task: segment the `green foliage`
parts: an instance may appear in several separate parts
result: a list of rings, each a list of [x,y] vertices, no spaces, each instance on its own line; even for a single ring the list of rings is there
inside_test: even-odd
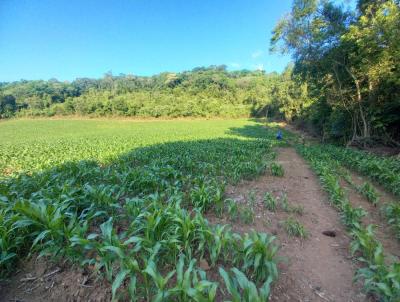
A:
[[[292,81],[290,75],[290,70],[284,74],[271,73],[267,74],[262,71],[227,71],[225,66],[210,66],[197,68],[179,73],[163,73],[149,77],[126,75],[114,76],[108,73],[102,79],[93,79],[83,78],[67,83],[55,80],[43,81],[21,81],[9,83],[3,83],[0,87],[0,118],[7,118],[15,114],[19,116],[50,116],[83,115],[98,116],[163,117],[211,117],[216,116],[225,117],[256,116],[260,117],[269,116],[283,116],[289,119],[300,105],[301,101],[297,97],[303,97],[304,89],[299,89],[297,84]],[[298,100],[299,106],[289,106],[284,110],[280,110],[280,104],[292,100]]]
[[[243,223],[248,224],[250,224],[254,222],[254,211],[253,207],[249,206],[243,206],[245,207],[241,207],[239,211],[240,219]]]
[[[284,221],[283,222],[283,226],[289,236],[292,236],[302,238],[306,238],[307,236],[307,232],[304,226],[298,221],[292,217],[291,216]]]
[[[230,295],[233,302],[261,302],[268,301],[270,293],[270,286],[272,282],[272,278],[268,278],[264,283],[261,288],[257,289],[257,286],[251,281],[247,278],[245,274],[236,268],[234,268],[230,271],[232,271],[234,276],[232,278],[223,268],[219,268],[219,272],[224,281],[226,289]]]
[[[329,155],[339,161],[344,165],[361,173],[377,181],[387,189],[400,197],[400,161],[395,158],[377,156],[364,151],[361,151],[349,148],[342,148],[331,145],[320,146],[322,152]]]
[[[286,212],[290,212],[291,210],[291,208],[289,204],[287,195],[285,192],[281,197],[279,201],[280,206],[282,210]]]
[[[275,212],[277,209],[277,202],[275,198],[270,192],[266,192],[263,199],[265,208],[269,210],[270,211]]]
[[[222,138],[248,140],[263,139],[272,143],[279,143],[274,140],[276,128],[265,129],[262,124],[244,119],[237,120],[179,121],[159,121],[147,122],[112,120],[12,120],[0,123],[0,177],[7,176],[22,172],[34,172],[50,168],[57,165],[84,160],[93,160],[104,164],[116,160],[119,155],[132,151],[138,148],[170,142],[193,142],[191,147],[197,146],[195,141]],[[260,158],[259,166],[247,165],[237,163],[235,168],[229,168],[232,178],[237,182],[244,173],[246,178],[251,178],[255,171],[265,171],[266,162]],[[226,149],[227,155],[241,157],[252,150]],[[204,165],[208,164],[208,169],[212,169],[213,152],[209,154],[210,158],[200,158]],[[187,151],[180,155],[184,159],[191,155]],[[267,156],[272,157],[272,151]]]
[[[354,208],[348,201],[344,201],[341,205],[340,207],[341,213],[341,218],[344,225],[351,229],[353,228],[357,228],[360,226],[362,218],[367,215],[366,211],[360,207]]]
[[[372,204],[376,206],[379,201],[379,198],[377,193],[372,185],[371,185],[367,182],[364,183],[364,184],[359,187],[359,189],[360,193],[364,195]]]
[[[338,162],[332,159],[333,156],[327,152],[325,147],[318,145],[314,146],[298,146],[298,151],[307,159],[320,178],[325,190],[329,193],[331,202],[340,212],[344,224],[350,229],[353,239],[351,246],[352,253],[359,255],[358,260],[362,262],[365,266],[357,270],[356,279],[361,279],[364,283],[364,289],[368,293],[377,295],[381,301],[398,301],[400,296],[400,289],[399,285],[400,273],[398,262],[388,265],[385,259],[383,251],[382,244],[375,239],[372,225],[364,227],[361,220],[366,213],[362,208],[353,208],[339,183],[338,179],[342,174],[342,170]],[[387,214],[397,216],[396,208],[387,207]],[[396,217],[391,223],[396,224]]]
[[[284,170],[282,166],[283,165],[281,165],[277,163],[273,162],[270,167],[271,173],[274,176],[283,177],[284,175]]]
[[[145,132],[151,130],[153,134],[134,143],[131,135],[132,125],[122,131],[111,122],[95,122],[96,127],[82,136],[72,134],[67,132],[53,138],[51,130],[47,138],[49,144],[35,150],[29,148],[29,142],[5,132],[0,133],[7,141],[0,144],[17,147],[26,144],[22,157],[7,153],[11,163],[18,163],[12,176],[8,176],[5,170],[0,179],[0,270],[3,277],[13,271],[17,260],[34,253],[68,261],[83,267],[90,266],[98,276],[107,279],[110,285],[113,301],[126,300],[139,301],[144,297],[154,301],[176,300],[181,301],[215,301],[218,289],[217,282],[198,267],[199,261],[206,261],[212,266],[242,267],[248,278],[269,285],[277,276],[274,238],[266,234],[242,235],[233,233],[229,227],[209,224],[203,213],[224,205],[224,188],[227,183],[258,176],[264,172],[272,155],[270,139],[259,137],[235,137],[230,134],[224,137],[231,124],[222,120],[218,127],[212,121],[208,135],[202,134],[203,126],[198,125],[188,131],[187,122],[178,125],[173,121],[162,134],[157,123],[146,130],[145,123],[132,123]],[[100,149],[106,147],[106,139],[109,144],[110,159],[101,161],[91,144]],[[109,133],[120,138],[113,141],[109,136],[102,138],[95,128],[99,125],[112,128]],[[237,208],[229,213],[238,217],[245,212]],[[9,123],[13,126],[19,122],[12,121],[0,125],[6,129]],[[250,211],[246,219],[253,219],[254,213]],[[130,140],[131,150],[126,153],[127,144]],[[49,121],[44,130],[53,125]],[[270,295],[265,285],[265,295]],[[180,131],[187,135],[180,135],[175,132]],[[77,120],[78,125],[86,124]],[[47,148],[51,144],[55,146],[51,149]],[[67,150],[77,150],[73,154]],[[39,163],[47,158],[47,162]]]
[[[374,1],[357,0],[358,6],[348,6],[336,1],[324,1],[304,0],[302,1],[293,1],[292,10],[276,24],[271,40],[272,50],[292,54],[295,66],[292,79],[300,78],[307,90],[305,95],[310,102],[305,106],[298,105],[298,99],[289,100],[283,104],[281,110],[294,107],[299,110],[293,110],[294,118],[312,128],[326,140],[331,139],[342,143],[349,142],[359,145],[365,146],[373,141],[386,144],[395,145],[399,138],[400,116],[392,113],[399,111],[400,72],[399,63],[400,44],[398,40],[398,29],[400,25],[400,7],[397,0]]]
[[[275,280],[278,274],[276,256],[278,248],[272,244],[276,237],[263,233],[258,233],[253,231],[249,234],[245,234],[243,241],[243,251],[244,257],[242,267],[243,271],[247,272],[258,282],[264,281],[270,279]]]
[[[299,205],[295,205],[289,204],[288,198],[286,193],[284,193],[281,197],[279,201],[280,206],[282,210],[288,213],[294,213],[300,215],[302,215],[304,211],[304,210],[303,206]]]
[[[383,210],[384,214],[388,220],[388,224],[391,225],[395,232],[398,239],[400,239],[400,204],[398,203],[391,203],[384,205]]]
[[[254,207],[256,203],[256,192],[254,190],[250,190],[248,197],[248,202],[251,207]]]
[[[237,202],[233,199],[226,199],[225,201],[227,209],[227,212],[231,220],[234,221],[238,219],[239,213],[239,207]]]

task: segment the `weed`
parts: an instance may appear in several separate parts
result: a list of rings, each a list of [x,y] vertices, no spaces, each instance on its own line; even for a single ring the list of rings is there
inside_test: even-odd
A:
[[[246,224],[250,224],[254,222],[254,212],[253,207],[249,206],[250,207],[244,206],[246,207],[241,207],[239,212],[240,214],[240,218],[242,222]]]
[[[283,177],[284,175],[284,170],[282,165],[277,163],[273,162],[270,167],[271,174],[274,176]]]
[[[263,199],[265,208],[269,210],[270,211],[275,212],[277,209],[277,202],[275,198],[270,192],[266,192]]]
[[[254,208],[254,207],[256,203],[256,192],[254,190],[250,190],[248,197],[248,202],[250,206]]]
[[[298,221],[292,217],[290,215],[290,217],[286,219],[283,223],[284,228],[289,236],[293,236],[301,238],[306,238],[307,236],[307,232],[302,224]]]
[[[228,214],[231,220],[234,221],[238,219],[239,215],[239,208],[237,202],[233,199],[226,199],[225,202],[227,209]]]

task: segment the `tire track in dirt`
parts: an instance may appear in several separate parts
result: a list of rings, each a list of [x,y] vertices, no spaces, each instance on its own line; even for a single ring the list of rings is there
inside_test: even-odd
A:
[[[277,150],[278,154],[277,160],[283,167],[285,171],[284,177],[277,177],[266,175],[252,181],[244,181],[236,186],[227,187],[227,196],[243,203],[247,202],[250,191],[254,191],[256,195],[256,218],[252,226],[234,222],[233,230],[240,232],[247,232],[252,228],[262,232],[272,233],[276,235],[281,246],[279,255],[287,259],[279,265],[280,275],[272,290],[271,301],[367,301],[366,297],[361,291],[361,285],[352,281],[357,268],[350,257],[349,249],[350,239],[340,221],[338,213],[328,204],[328,197],[322,189],[316,176],[307,164],[296,152],[293,148],[281,148]],[[304,225],[308,232],[308,238],[302,240],[295,238],[288,237],[281,224],[282,221],[291,215],[280,209],[276,212],[270,212],[265,209],[262,202],[263,195],[267,190],[279,199],[283,192],[287,194],[289,204],[302,206],[304,210],[303,215],[292,215]],[[336,232],[336,237],[327,237],[321,233],[326,230],[332,230]],[[214,222],[211,216],[209,221]],[[230,223],[227,220],[222,222]]]

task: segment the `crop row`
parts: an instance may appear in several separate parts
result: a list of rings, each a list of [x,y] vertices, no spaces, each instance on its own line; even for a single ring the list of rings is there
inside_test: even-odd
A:
[[[387,189],[396,195],[400,197],[400,162],[398,159],[381,157],[362,151],[346,148],[338,147],[331,145],[325,145],[321,147],[324,153],[339,161],[346,166],[359,172],[377,181]]]
[[[328,158],[321,147],[315,144],[314,146],[298,146],[297,149],[304,158],[309,161],[312,167],[318,175],[324,188],[329,194],[331,203],[340,213],[343,222],[349,230],[353,238],[351,249],[352,253],[360,255],[357,259],[366,265],[357,271],[356,278],[364,280],[364,287],[366,292],[377,295],[383,301],[399,301],[400,297],[400,263],[394,263],[387,266],[381,243],[375,238],[373,230],[374,225],[363,226],[361,220],[367,213],[361,208],[354,208],[349,201],[344,191],[339,182],[340,174],[338,163]]]
[[[69,163],[41,172],[1,180],[0,185],[0,271],[4,275],[11,271],[18,259],[27,255],[36,255],[68,260],[72,263],[79,264],[107,279],[112,285],[113,299],[142,299],[137,297],[146,297],[150,301],[178,300],[183,301],[214,301],[218,292],[234,301],[266,301],[269,295],[270,285],[277,277],[275,237],[266,234],[253,232],[243,235],[233,233],[227,225],[210,225],[202,214],[222,202],[226,181],[235,182],[243,178],[251,178],[264,172],[273,156],[269,140],[216,139],[202,141],[171,143],[142,148],[120,157],[107,165],[100,165],[92,160]],[[221,288],[200,265],[205,260],[213,270],[218,271],[225,285]]]
[[[379,196],[374,187],[368,182],[358,185],[353,181],[348,171],[340,165],[343,162],[338,160],[338,154],[349,151],[345,149],[331,146],[322,145],[318,147],[320,151],[320,157],[323,156],[325,160],[329,160],[331,164],[335,166],[336,173],[342,177],[370,202],[375,206],[377,206],[379,202]],[[396,237],[400,239],[400,206],[399,202],[391,202],[380,205],[381,214],[387,219],[387,223],[391,226],[395,233]],[[385,158],[380,158],[373,156],[377,162],[385,162],[387,166],[386,169],[394,168],[393,170],[397,171],[396,164],[396,160]],[[350,152],[355,152],[366,156],[366,152],[350,150]],[[363,165],[362,162],[368,161],[368,159],[364,159],[364,161],[360,161],[359,166]],[[375,166],[376,162],[369,165],[371,166]],[[389,188],[389,185],[385,186]]]

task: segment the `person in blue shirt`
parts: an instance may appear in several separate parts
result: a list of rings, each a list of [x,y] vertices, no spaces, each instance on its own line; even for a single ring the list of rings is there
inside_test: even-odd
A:
[[[276,136],[277,139],[280,140],[282,139],[282,132],[279,130]]]

